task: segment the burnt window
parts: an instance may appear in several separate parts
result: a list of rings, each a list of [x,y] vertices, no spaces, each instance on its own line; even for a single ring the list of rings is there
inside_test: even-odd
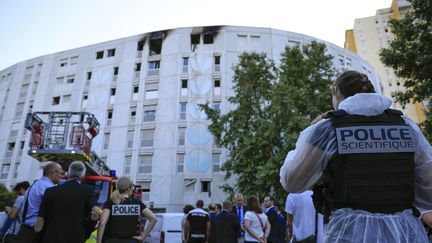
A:
[[[139,41],[137,44],[137,49],[138,51],[142,51],[144,47],[144,41]]]
[[[149,43],[150,53],[150,55],[156,55],[161,54],[162,42],[162,38],[154,38],[156,39],[151,39]]]
[[[200,42],[200,34],[191,34],[191,44],[194,45],[199,44]]]
[[[110,119],[112,119],[113,114],[113,110],[108,110],[107,118]]]
[[[133,89],[133,93],[138,93],[139,91],[139,86],[134,86]]]
[[[92,72],[87,72],[87,80],[91,80],[92,74]]]
[[[141,69],[141,63],[136,63],[135,66],[135,71],[140,71]]]
[[[107,50],[107,57],[111,57],[115,56],[115,50],[117,49],[113,48],[115,49],[111,49]]]
[[[104,54],[104,51],[100,51],[96,52],[96,59],[102,59]]]
[[[118,75],[119,69],[119,67],[114,67],[113,71],[113,75]]]
[[[203,43],[206,44],[213,44],[214,38],[214,37],[213,33],[205,33],[203,36]]]
[[[111,96],[114,96],[116,93],[116,88],[111,88],[110,91]]]

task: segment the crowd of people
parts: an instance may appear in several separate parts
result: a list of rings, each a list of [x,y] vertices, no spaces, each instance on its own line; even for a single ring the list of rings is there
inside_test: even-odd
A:
[[[58,163],[50,162],[44,166],[42,177],[31,185],[27,182],[23,182],[16,185],[16,190],[19,194],[13,206],[8,213],[8,217],[12,221],[3,239],[3,243],[37,243],[42,242],[85,243],[97,225],[97,243],[131,243],[142,242],[156,224],[156,217],[141,201],[132,197],[132,181],[127,177],[120,177],[117,181],[117,188],[103,206],[103,210],[98,206],[95,193],[91,187],[82,182],[85,176],[86,168],[82,162],[76,161],[70,164],[67,175],[69,179],[62,183],[58,183],[64,174],[62,167]],[[140,226],[141,218],[145,218],[148,222],[143,230]]]
[[[274,198],[269,195],[265,195],[263,205],[256,196],[248,196],[246,205],[244,205],[244,196],[240,193],[236,193],[234,202],[227,200],[220,204],[219,203],[209,204],[207,210],[203,210],[204,203],[201,199],[196,202],[195,208],[191,205],[187,204],[183,209],[184,217],[182,221],[182,241],[189,243],[234,243],[253,242],[284,243],[288,241],[287,236],[286,215],[278,203],[275,203]]]
[[[429,242],[424,225],[432,228],[432,148],[415,122],[406,117],[399,111],[391,109],[391,100],[374,92],[374,87],[365,74],[350,70],[338,75],[332,86],[332,98],[334,109],[319,116],[300,134],[295,149],[289,152],[280,171],[280,182],[288,194],[284,208],[270,195],[264,196],[262,205],[257,196],[248,196],[246,206],[244,196],[240,193],[235,194],[234,202],[227,200],[220,204],[210,204],[205,211],[203,200],[198,200],[194,206],[188,204],[183,208],[182,239],[183,243],[216,243],[355,242],[367,243],[371,242],[394,243]],[[130,243],[144,240],[156,223],[156,216],[140,201],[132,197],[132,181],[127,177],[120,177],[117,182],[117,189],[101,210],[96,203],[94,192],[81,183],[85,174],[85,166],[80,162],[71,163],[68,171],[69,181],[57,186],[63,173],[61,165],[51,162],[44,167],[43,177],[31,185],[27,182],[17,184],[15,190],[19,195],[14,204],[7,212],[10,220],[4,242],[62,242],[78,243],[84,242],[98,222],[97,243]],[[142,216],[149,222],[143,230],[138,223]]]

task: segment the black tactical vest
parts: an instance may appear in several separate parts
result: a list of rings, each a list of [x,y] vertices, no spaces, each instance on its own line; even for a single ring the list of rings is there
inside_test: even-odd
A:
[[[326,216],[330,215],[331,210],[339,208],[346,208],[359,209],[375,213],[392,213],[411,208],[414,197],[414,139],[410,128],[403,119],[400,111],[388,109],[382,114],[375,116],[350,115],[342,110],[333,111],[329,114],[336,133],[338,150],[336,155],[331,159],[323,173],[320,183],[314,187],[314,203],[317,209]]]

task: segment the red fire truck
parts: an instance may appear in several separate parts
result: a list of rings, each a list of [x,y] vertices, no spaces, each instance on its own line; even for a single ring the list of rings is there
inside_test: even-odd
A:
[[[26,119],[25,126],[31,133],[28,154],[41,162],[52,161],[59,163],[66,172],[71,162],[76,161],[82,161],[86,166],[86,175],[84,183],[91,185],[94,189],[100,205],[102,205],[109,197],[114,188],[115,172],[111,171],[101,159],[91,150],[92,140],[99,134],[99,122],[93,114],[85,112],[68,112],[53,111],[49,112],[38,112],[28,113]]]

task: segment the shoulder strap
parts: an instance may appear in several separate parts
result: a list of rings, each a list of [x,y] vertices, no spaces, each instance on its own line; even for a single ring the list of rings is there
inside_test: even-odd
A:
[[[255,211],[254,213],[257,217],[258,218],[261,225],[261,227],[263,231],[264,235],[265,233],[265,228],[259,216]]]
[[[23,211],[21,222],[21,224],[25,224],[26,216],[27,216],[28,206],[28,198],[30,194],[31,190],[33,186],[37,181],[37,179],[30,187],[27,192],[26,195],[27,193],[26,197]]]

